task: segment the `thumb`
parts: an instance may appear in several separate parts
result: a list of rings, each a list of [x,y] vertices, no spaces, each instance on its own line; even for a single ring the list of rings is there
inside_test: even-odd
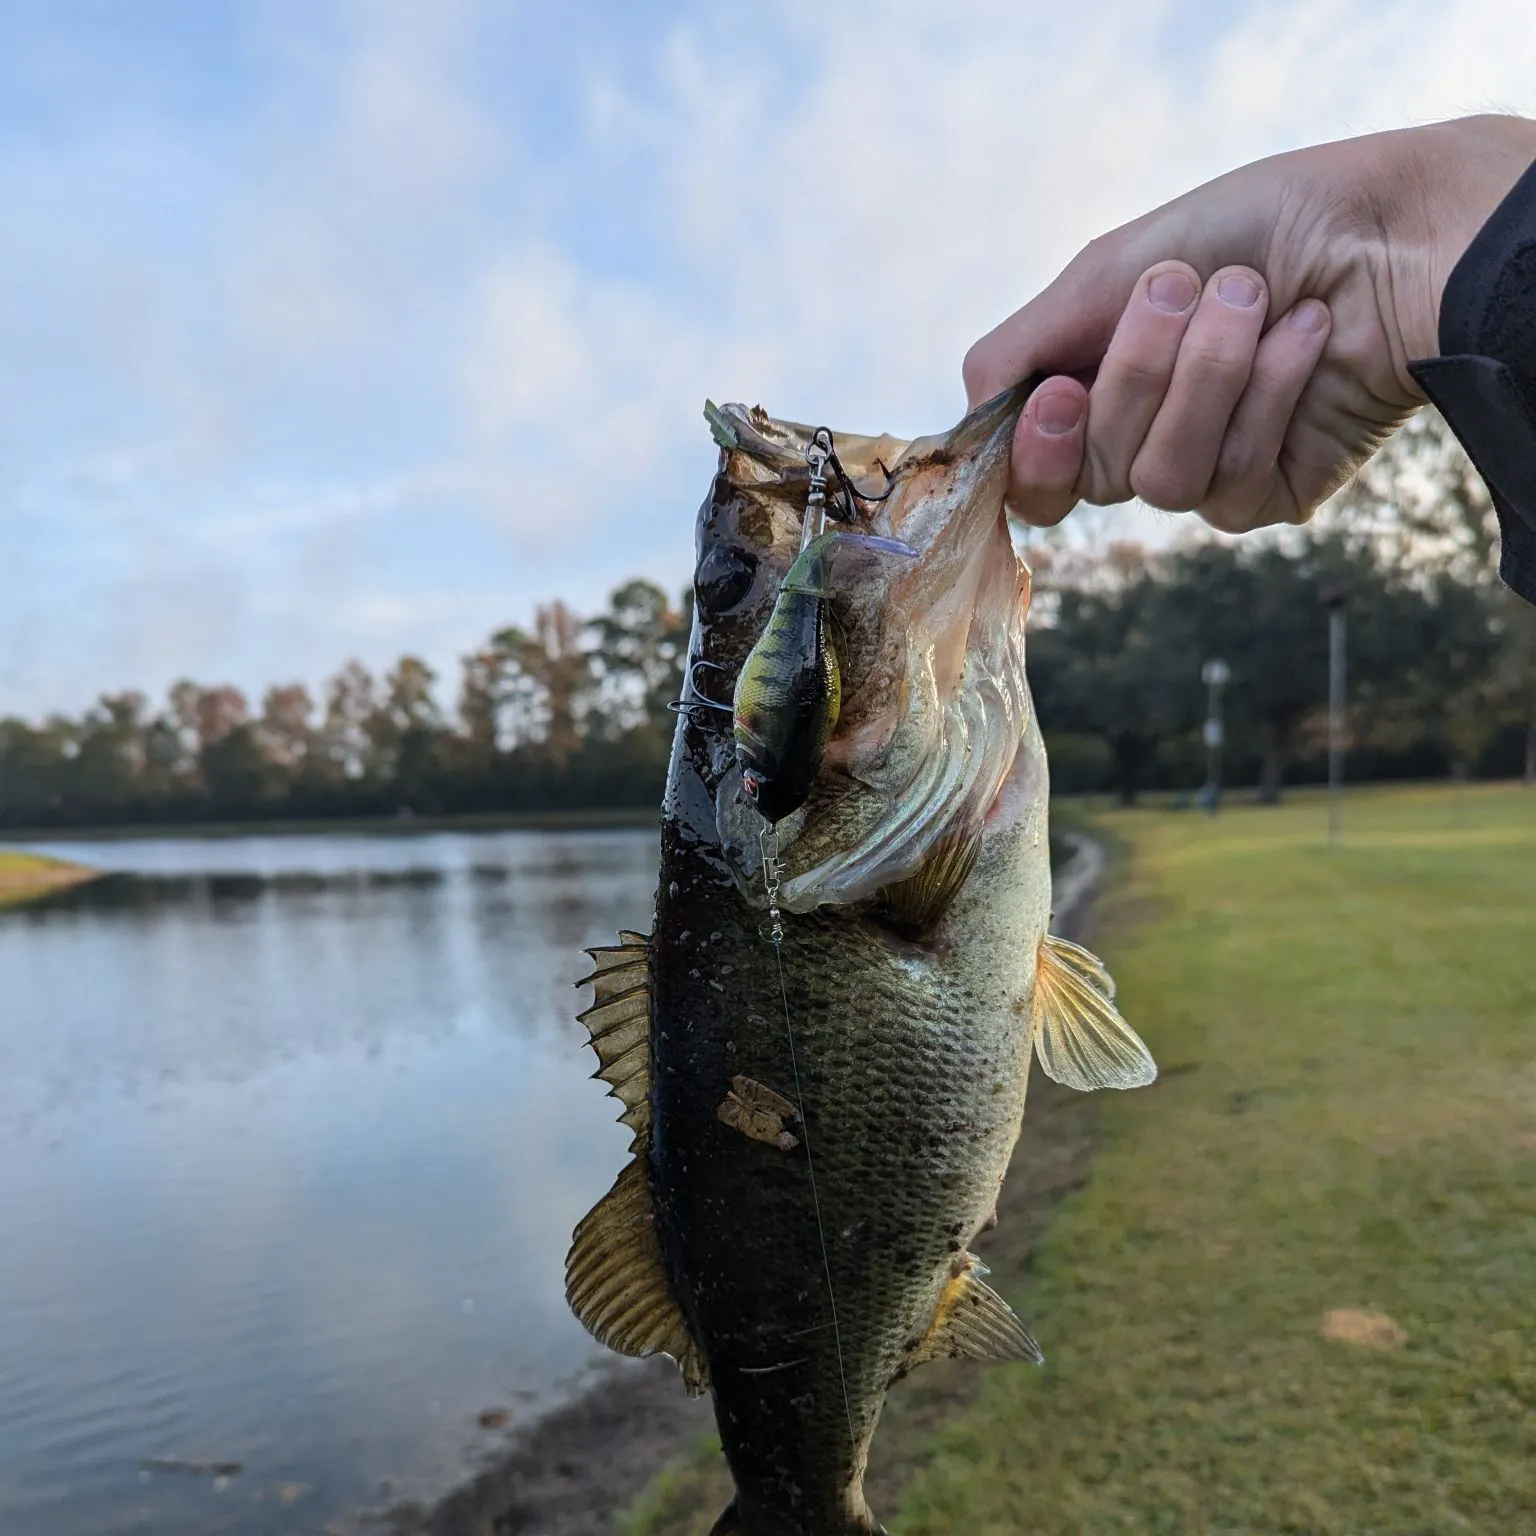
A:
[[[1033,373],[1070,374],[1092,369],[1100,362],[1142,270],[1140,253],[1117,233],[1091,243],[1038,295],[974,344],[964,359],[962,373],[970,408],[994,396]]]

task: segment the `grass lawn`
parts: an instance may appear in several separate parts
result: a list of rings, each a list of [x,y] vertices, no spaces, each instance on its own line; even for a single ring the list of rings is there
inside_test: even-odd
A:
[[[1404,1536],[1536,1532],[1536,793],[1502,787],[1365,791],[1346,802],[1343,847],[1328,849],[1322,799],[1303,795],[1277,810],[1230,805],[1216,821],[1195,812],[1093,810],[1085,819],[1117,852],[1090,941],[1115,971],[1124,1013],[1148,1040],[1164,1072],[1154,1089],[1066,1100],[1034,1095],[1036,1128],[1059,1141],[1067,1125],[1092,1124],[1097,1145],[1083,1185],[1051,1210],[1040,1242],[986,1250],[993,1277],[1044,1344],[1045,1368],[957,1366],[971,1385],[938,1422],[916,1423],[902,1400],[935,1366],[898,1391],[875,1444],[875,1470],[895,1457],[906,1473],[874,1506],[894,1536],[1095,1536],[1100,1533]],[[701,1446],[640,1495],[621,1528],[640,1536],[702,1534],[725,1500],[717,1452]],[[1022,1154],[1004,1196],[1003,1239],[1009,1195],[1042,1175]]]
[[[940,1431],[890,1526],[900,1536],[936,1533],[1436,1533],[1536,1531],[1536,793],[1500,788],[1368,793],[1347,803],[1343,847],[1329,851],[1317,799],[1274,810],[1232,808],[1214,822],[1194,813],[1100,813],[1093,820],[1126,854],[1104,903],[1097,944],[1117,975],[1123,1010],[1149,1041],[1166,1075],[1153,1090],[1105,1099],[1090,1183],[1058,1209],[1030,1274],[999,1277],[1048,1352],[1044,1370],[992,1369],[974,1401]]]
[[[94,877],[94,872],[77,865],[29,853],[0,850],[0,908],[17,905],[64,886],[79,883]]]

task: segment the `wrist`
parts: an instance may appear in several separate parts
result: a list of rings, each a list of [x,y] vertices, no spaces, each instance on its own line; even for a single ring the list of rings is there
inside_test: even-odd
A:
[[[1440,355],[1439,321],[1447,281],[1472,242],[1536,156],[1536,123],[1518,117],[1483,115],[1406,131],[1401,173],[1388,184],[1388,206],[1383,208],[1396,327],[1406,361]]]

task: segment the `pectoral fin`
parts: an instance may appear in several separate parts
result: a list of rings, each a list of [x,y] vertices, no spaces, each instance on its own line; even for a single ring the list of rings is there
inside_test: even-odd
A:
[[[1049,1076],[1067,1086],[1085,1091],[1107,1087],[1123,1089],[1145,1086],[1156,1080],[1157,1068],[1147,1048],[1114,1007],[1114,984],[1102,963],[1087,950],[1060,937],[1047,935],[1039,946],[1031,1016],[1032,1039],[1042,1067]]]
[[[594,1004],[579,1016],[586,1025],[600,1065],[596,1074],[625,1106],[620,1120],[634,1131],[631,1149],[635,1154],[609,1191],[576,1228],[566,1263],[566,1297],[575,1315],[600,1342],[622,1354],[641,1357],[664,1352],[679,1362],[689,1392],[697,1396],[708,1388],[707,1367],[668,1286],[645,1167],[649,1147],[651,1063],[650,1044],[651,1001],[648,938],[626,930],[618,946],[588,950],[596,968],[581,984],[593,986]]]
[[[1044,1358],[1039,1346],[1007,1303],[980,1278],[985,1269],[976,1257],[968,1253],[960,1256],[944,1289],[930,1330],[903,1363],[907,1369],[934,1359],[957,1358],[1004,1361],[1025,1360],[1041,1364]]]
[[[905,933],[919,935],[931,929],[943,915],[965,884],[974,869],[981,842],[979,832],[946,837],[938,842],[914,874],[884,888],[881,895],[894,923]]]

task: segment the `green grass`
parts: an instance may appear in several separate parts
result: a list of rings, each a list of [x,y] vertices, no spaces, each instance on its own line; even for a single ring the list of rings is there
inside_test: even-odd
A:
[[[62,861],[28,853],[0,849],[0,908],[18,905],[62,886],[79,883],[94,876],[92,871]]]
[[[1095,812],[1090,819],[1122,853],[1094,942],[1116,972],[1123,1010],[1149,1041],[1165,1072],[1155,1089],[1105,1098],[1098,1111],[1101,1142],[1088,1185],[1058,1208],[1030,1274],[995,1275],[1046,1347],[1044,1370],[991,1369],[978,1396],[933,1437],[890,1525],[894,1536],[1114,1533],[1508,1533],[1536,1529],[1536,795],[1513,787],[1365,793],[1347,802],[1342,848],[1325,846],[1322,804],[1311,798],[1274,810],[1231,808],[1214,821],[1196,813]],[[1324,1337],[1325,1314],[1345,1307],[1385,1314],[1407,1335],[1402,1348],[1379,1350]]]

